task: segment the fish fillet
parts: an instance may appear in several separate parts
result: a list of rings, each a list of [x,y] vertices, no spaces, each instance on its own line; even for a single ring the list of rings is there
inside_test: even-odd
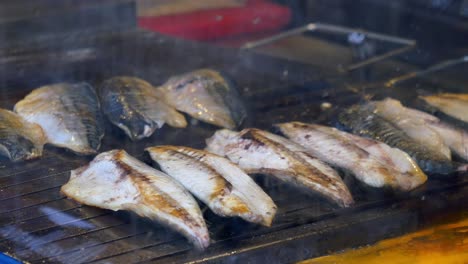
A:
[[[436,108],[442,112],[448,115],[461,120],[468,123],[468,94],[443,93],[429,96],[421,96],[420,98],[430,105]]]
[[[374,112],[401,129],[410,137],[432,149],[441,153],[451,160],[451,153],[449,148],[439,133],[429,126],[427,126],[426,119],[429,119],[428,114],[414,110],[410,111],[406,108],[398,101],[387,97],[386,100],[369,102],[369,105],[375,109]]]
[[[167,82],[157,89],[167,103],[179,110],[188,114],[192,117],[211,124],[231,129],[238,127],[244,120],[247,114],[245,107],[235,86],[223,77],[219,72],[208,69],[201,69],[170,78]]]
[[[20,116],[10,111],[4,109],[0,109],[0,154],[7,157],[12,161],[27,160],[39,157],[42,155],[43,145],[45,144],[46,140],[45,136],[41,127],[33,123],[28,122]]]
[[[41,87],[34,90],[15,105],[14,111],[27,120],[41,126],[47,138],[47,142],[56,146],[70,149],[76,153],[85,154],[95,154],[100,147],[102,139],[104,135],[104,130],[99,101],[93,88],[87,83],[60,83]]]
[[[425,144],[432,145],[438,148],[442,145],[444,145],[442,152],[450,151],[451,150],[464,159],[468,161],[468,133],[464,130],[444,122],[436,117],[424,112],[423,112],[403,106],[400,102],[394,99],[388,98],[382,101],[372,102],[375,107],[377,114],[395,124],[401,128],[410,136],[415,139],[417,139]],[[409,124],[409,126],[417,128],[412,133],[405,128],[406,125],[400,126],[401,123]],[[436,136],[427,137],[425,136],[431,134],[435,134]]]
[[[168,105],[158,96],[153,86],[144,80],[134,77],[118,76],[105,81],[99,88],[99,95],[101,99],[103,112],[112,123],[124,131],[131,140],[138,140],[152,135],[156,129],[160,128],[166,123],[174,127],[182,128],[188,126],[184,116]]]
[[[440,152],[428,147],[413,139],[397,127],[385,119],[374,113],[373,108],[368,105],[355,105],[340,113],[339,120],[342,125],[354,133],[359,135],[383,142],[392,147],[397,148],[409,154],[417,163],[420,168],[426,173],[443,174],[449,174],[454,172],[466,170],[466,166],[452,161]]]
[[[269,196],[247,175],[237,166],[225,158],[208,152],[187,147],[177,146],[158,146],[146,149],[154,160],[159,164],[162,170],[182,184],[186,188],[207,205],[217,214],[223,216],[237,216],[254,223],[259,223],[269,227],[276,212],[276,206]]]
[[[122,150],[113,150],[98,155],[90,164],[72,171],[69,181],[61,187],[61,192],[67,196],[83,204],[113,210],[130,210],[141,216],[146,217],[159,222],[179,232],[186,237],[198,248],[206,248],[209,244],[209,236],[207,228],[198,205],[194,198],[178,183],[164,173],[154,169],[132,157]]]
[[[427,180],[427,176],[423,173],[414,161],[404,152],[377,141],[364,138],[340,131],[334,128],[315,124],[308,124],[297,122],[276,124],[282,133],[295,142],[303,146],[313,155],[326,162],[351,171],[359,180],[373,187],[381,187],[388,186],[406,191],[411,190],[421,185]]]
[[[294,183],[319,193],[343,207],[347,207],[354,202],[350,192],[336,171],[324,163],[307,153],[305,149],[297,144],[282,137],[257,129],[245,129],[240,132],[236,132],[224,129],[218,131],[210,138],[206,140],[208,151],[227,157],[248,173],[263,173],[275,176],[281,180]]]

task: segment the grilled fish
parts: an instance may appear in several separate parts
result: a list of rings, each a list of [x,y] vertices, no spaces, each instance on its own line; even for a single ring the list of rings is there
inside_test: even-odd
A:
[[[104,130],[99,101],[93,88],[88,83],[60,83],[41,87],[34,90],[15,105],[14,110],[21,116],[30,122],[36,123],[41,126],[47,138],[47,142],[56,146],[70,149],[76,153],[85,154],[95,154],[100,147],[101,140],[104,135]]]
[[[11,161],[27,160],[39,157],[42,155],[43,146],[46,141],[46,139],[41,127],[33,123],[28,122],[20,116],[10,111],[4,109],[0,109],[0,155],[7,156]]]
[[[121,210],[130,210],[141,216],[146,217],[159,222],[179,232],[186,237],[198,248],[206,248],[209,244],[209,234],[204,220],[198,205],[194,198],[178,183],[164,173],[154,169],[129,155],[124,150],[114,150],[102,153],[95,157],[91,163],[83,167],[71,171],[70,180],[61,187],[61,192],[67,196],[83,204],[116,211]]]
[[[330,127],[313,124],[308,124],[297,122],[289,122],[275,125],[282,133],[295,142],[303,146],[313,155],[326,162],[351,171],[359,180],[371,186],[376,187],[388,186],[406,191],[413,189],[423,184],[427,179],[427,177],[410,157],[404,152],[377,141],[356,136]]]
[[[165,84],[158,88],[158,92],[164,97],[166,102],[180,111],[184,112],[195,118],[208,123],[222,127],[233,129],[239,126],[246,117],[246,110],[238,92],[234,85],[222,76],[219,72],[208,69],[201,69],[178,76],[170,78]]]
[[[163,171],[178,181],[194,195],[210,207],[212,211],[221,216],[238,216],[247,221],[258,223],[269,227],[276,212],[276,206],[269,196],[247,175],[237,166],[223,157],[201,150],[177,146],[158,146],[146,149],[154,161],[158,163]]]
[[[225,129],[216,132],[211,138],[207,139],[207,150],[216,154],[228,157],[232,161],[237,164],[248,173],[263,173],[272,175],[281,180],[288,182],[292,182],[321,194],[343,207],[347,207],[353,203],[353,199],[347,187],[335,170],[306,152],[306,149],[287,139],[258,129],[245,129],[240,132],[236,132]]]
[[[442,148],[444,155],[450,158],[450,149],[458,155],[468,161],[468,133],[464,130],[443,122],[435,116],[413,109],[403,106],[399,101],[388,98],[382,101],[381,101],[372,102],[375,107],[375,113],[396,125],[406,132],[412,138],[426,144],[435,146],[437,149]]]
[[[410,137],[421,144],[423,144],[430,148],[435,152],[439,152],[446,156],[449,159],[451,159],[451,153],[449,147],[446,145],[444,140],[438,132],[429,126],[427,125],[427,121],[436,120],[436,118],[426,113],[404,107],[399,101],[387,97],[385,100],[379,101],[373,101],[369,103],[369,106],[374,109],[374,113],[382,117],[405,132]]]
[[[180,128],[188,126],[184,116],[168,105],[157,95],[153,86],[140,78],[120,76],[121,77],[114,77],[106,81],[100,86],[99,95],[101,99],[103,112],[112,123],[123,130],[131,140],[138,140],[152,135],[156,129],[161,128],[166,122],[171,126]]]
[[[404,151],[410,155],[418,164],[421,169],[427,173],[446,174],[461,170],[466,170],[465,166],[453,162],[440,152],[436,152],[414,140],[401,130],[381,117],[375,114],[369,106],[363,105],[355,105],[339,114],[339,122],[354,133],[366,137],[372,138]]]
[[[420,98],[424,100],[428,104],[436,108],[442,112],[448,115],[468,123],[468,94],[441,93],[443,94],[432,95],[430,96],[421,96]]]

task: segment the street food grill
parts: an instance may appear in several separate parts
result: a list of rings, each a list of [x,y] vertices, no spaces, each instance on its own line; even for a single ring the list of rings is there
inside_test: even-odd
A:
[[[324,254],[330,251],[366,244],[385,238],[409,232],[426,223],[435,215],[463,208],[468,195],[467,172],[452,172],[449,179],[431,177],[421,186],[409,192],[398,192],[366,186],[345,170],[338,171],[353,197],[354,204],[345,197],[337,198],[338,204],[323,196],[264,175],[262,171],[252,176],[254,180],[272,199],[278,210],[270,227],[248,222],[236,217],[228,218],[217,215],[203,203],[199,203],[211,240],[210,246],[201,251],[188,242],[184,237],[162,225],[128,211],[112,211],[84,205],[66,197],[59,189],[69,180],[71,171],[88,164],[95,157],[78,155],[73,151],[46,145],[40,158],[24,161],[12,162],[7,158],[1,159],[0,194],[1,205],[0,249],[4,252],[24,261],[37,262],[92,262],[111,263],[152,261],[165,262],[182,261],[191,262],[233,262],[254,261],[289,262]],[[58,50],[44,45],[33,52],[25,47],[13,51],[4,49],[3,73],[2,108],[13,109],[15,104],[37,87],[64,82],[86,82],[95,87],[115,76],[129,76],[141,78],[156,86],[162,84],[171,77],[202,68],[211,68],[224,73],[233,80],[247,108],[247,116],[240,128],[254,128],[272,131],[272,125],[295,121],[332,126],[341,112],[353,105],[368,102],[367,97],[370,93],[375,99],[395,98],[408,107],[420,107],[419,90],[408,90],[404,83],[390,88],[378,85],[365,91],[350,89],[347,78],[335,78],[313,66],[257,55],[251,52],[209,46],[170,38],[142,31],[130,31],[117,34],[102,34],[87,38],[79,35],[61,42],[68,49]],[[139,140],[131,140],[124,131],[107,121],[103,121],[105,132],[98,153],[120,149],[147,164],[153,163],[144,150],[155,146],[172,145],[203,149],[207,140],[220,128],[185,116],[188,122],[185,128],[163,126],[153,134]],[[458,93],[462,91],[447,87],[435,86],[430,80],[423,80],[425,94]],[[331,108],[319,108],[322,103],[331,104]],[[55,58],[54,63],[43,63]]]

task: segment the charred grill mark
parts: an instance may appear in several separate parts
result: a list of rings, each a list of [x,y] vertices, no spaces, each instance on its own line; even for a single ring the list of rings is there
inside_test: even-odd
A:
[[[332,186],[330,185],[336,186],[336,183],[326,175],[316,168],[311,165],[299,155],[288,149],[279,143],[273,141],[261,135],[257,129],[249,129],[247,133],[250,138],[256,142],[261,143],[264,145],[267,145],[275,150],[282,155],[285,154],[287,159],[292,163],[292,171],[296,181],[297,177],[302,175],[308,178],[312,177],[316,180],[328,187]]]
[[[254,141],[258,146],[263,146],[267,145],[267,144],[260,140],[258,140],[254,134],[253,129],[248,129],[246,132],[240,135],[240,138],[243,139]]]
[[[211,175],[213,175],[213,180],[215,180],[215,184],[216,188],[210,193],[210,200],[212,200],[225,195],[229,195],[232,189],[232,185],[227,181],[212,167],[206,163],[201,160],[206,155],[202,154],[198,154],[189,148],[184,148],[168,146],[163,147],[156,147],[151,149],[153,150],[165,152],[172,156],[176,157],[182,160],[188,160],[191,165],[201,168]]]
[[[195,226],[200,226],[191,216],[186,210],[180,207],[178,202],[170,197],[168,194],[153,184],[151,179],[146,175],[141,173],[122,161],[122,158],[126,155],[124,151],[118,151],[115,155],[115,162],[118,168],[122,170],[118,181],[123,178],[129,177],[136,185],[140,193],[140,199],[149,206],[161,211],[168,213],[177,218],[181,218],[185,222],[189,222]]]
[[[233,194],[234,186],[229,182],[211,166],[205,161],[206,157],[211,154],[205,151],[194,149],[187,147],[165,146],[159,146],[157,147],[150,148],[151,151],[159,151],[167,154],[171,156],[179,157],[180,159],[189,160],[191,164],[197,164],[200,166],[212,176],[208,179],[216,181],[216,189],[211,191],[209,199],[212,202],[218,201],[221,205],[225,205],[229,204],[229,207],[224,210],[232,212],[226,215],[226,211],[218,209],[215,207],[212,208],[217,214],[227,216],[237,215],[241,216],[252,212],[248,206],[241,198]]]

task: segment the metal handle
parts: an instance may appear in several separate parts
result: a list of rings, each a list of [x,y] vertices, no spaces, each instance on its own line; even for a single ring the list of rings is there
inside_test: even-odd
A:
[[[436,72],[444,69],[450,67],[454,66],[459,64],[468,62],[468,55],[455,59],[447,60],[434,65],[426,69],[419,71],[412,72],[398,77],[393,78],[389,80],[385,83],[385,86],[390,87],[395,86],[395,85],[408,80],[426,75],[430,73]]]

